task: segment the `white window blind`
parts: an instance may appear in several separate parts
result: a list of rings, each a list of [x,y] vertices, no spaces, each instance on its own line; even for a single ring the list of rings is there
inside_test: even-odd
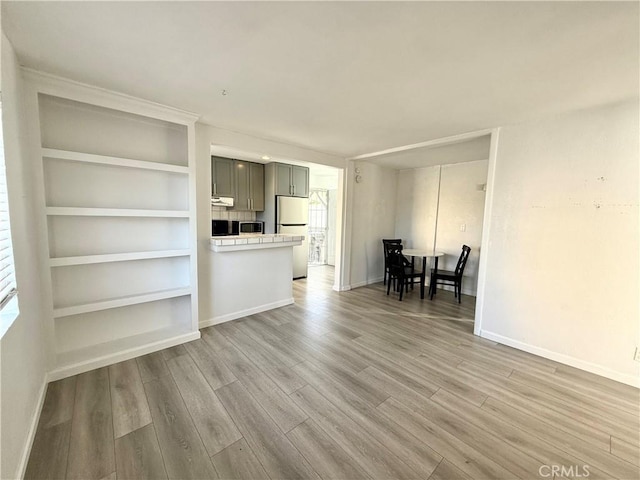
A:
[[[0,312],[4,308],[15,295],[17,293],[15,275],[13,251],[10,224],[8,203],[7,182],[4,151],[4,147],[2,123],[2,104],[0,100]]]

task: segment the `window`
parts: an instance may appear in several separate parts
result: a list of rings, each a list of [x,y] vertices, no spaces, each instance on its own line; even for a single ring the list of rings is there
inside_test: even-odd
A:
[[[0,99],[0,337],[6,332],[18,314],[17,292],[15,275],[13,250],[9,214],[8,202],[7,181],[4,151],[2,112],[2,104]]]
[[[309,193],[309,221],[308,225],[309,245],[309,254],[308,263],[312,265],[323,265],[327,264],[328,217],[328,191],[324,189],[311,189]]]

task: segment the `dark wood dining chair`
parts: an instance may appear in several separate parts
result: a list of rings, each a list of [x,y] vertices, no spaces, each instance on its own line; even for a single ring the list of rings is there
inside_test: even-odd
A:
[[[382,239],[383,246],[384,260],[384,268],[383,285],[386,285],[387,281],[389,277],[389,267],[387,247],[389,245],[398,245],[402,243],[402,239]]]
[[[387,286],[387,295],[389,295],[391,284],[397,282],[397,289],[399,292],[399,300],[402,301],[405,290],[408,292],[408,286],[413,284],[421,281],[422,276],[422,272],[417,272],[411,264],[402,253],[403,248],[401,244],[390,244],[387,249],[389,265],[389,280]]]
[[[432,299],[436,292],[437,283],[438,284],[454,286],[454,297],[458,299],[458,303],[461,303],[461,289],[464,270],[471,250],[469,246],[463,244],[461,253],[454,271],[439,270],[432,269],[431,273],[430,288],[430,299]]]

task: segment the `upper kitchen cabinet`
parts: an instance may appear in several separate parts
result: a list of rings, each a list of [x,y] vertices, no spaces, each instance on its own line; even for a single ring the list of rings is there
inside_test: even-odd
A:
[[[264,211],[264,165],[251,162],[239,161],[235,160],[236,190],[236,199],[235,210]]]
[[[275,179],[276,183],[275,190],[276,195],[304,197],[308,197],[309,191],[309,169],[305,167],[276,163],[275,166]]]
[[[212,186],[212,195],[222,197],[235,197],[235,186],[236,188],[235,175],[234,160],[221,157],[211,156]]]
[[[295,166],[291,166],[291,176],[292,182],[293,196],[302,197],[309,197],[309,169],[306,167]]]
[[[251,199],[252,210],[257,211],[263,211],[265,203],[264,176],[264,164],[250,163],[249,166],[250,178],[250,182],[252,194]]]

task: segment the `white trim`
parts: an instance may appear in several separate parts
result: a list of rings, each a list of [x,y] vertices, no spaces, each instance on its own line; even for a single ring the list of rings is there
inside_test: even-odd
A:
[[[33,443],[35,439],[37,428],[43,407],[49,380],[47,373],[43,378],[38,397],[37,405],[35,411],[32,416],[32,420],[28,432],[25,444],[19,461],[15,478],[24,478]]]
[[[255,314],[292,304],[294,303],[294,298],[289,298],[247,309],[211,318],[207,320],[200,322],[199,328],[204,328],[210,326],[215,325],[233,320]]]
[[[343,239],[345,234],[344,214],[344,207],[346,203],[346,183],[345,178],[346,166],[343,168],[339,169],[338,180],[338,185],[336,191],[336,199],[337,203],[336,207],[335,236],[334,276],[332,289],[338,291],[342,286],[342,274],[345,264],[345,256]]]
[[[471,289],[467,287],[464,287],[464,279],[470,277],[463,277],[463,287],[462,294],[465,295],[475,297],[477,296],[477,292],[475,292]],[[444,284],[439,284],[438,288],[437,289],[448,292],[453,293],[454,293],[454,288],[452,285]],[[428,283],[425,287],[429,287]],[[470,278],[469,281],[471,280]]]
[[[367,279],[367,280],[351,284],[348,286],[347,290],[358,288],[369,285],[383,282],[384,278],[382,277],[376,277],[378,278],[371,279]]]
[[[492,217],[492,213],[495,181],[498,147],[500,128],[496,128],[491,132],[490,152],[488,162],[488,167],[483,221],[481,246],[480,251],[476,292],[476,303],[474,325],[474,335],[480,335],[482,327],[484,300],[486,285],[488,258],[488,254],[490,242],[490,229]]]
[[[190,174],[189,167],[185,166],[156,162],[137,160],[119,157],[108,156],[86,153],[55,149],[47,148],[42,148],[42,157],[45,159],[55,159],[102,165],[117,166],[148,170],[182,174]]]
[[[487,339],[545,358],[592,373],[609,379],[635,387],[640,389],[640,377],[627,374],[623,374],[599,365],[567,355],[549,350],[484,330],[479,332],[481,337]]]
[[[436,210],[435,225],[434,232],[433,253],[437,252],[436,251],[437,243],[437,237],[438,225],[440,200],[441,188],[442,169],[442,165],[438,165],[438,184],[436,204]]]
[[[343,193],[342,216],[342,238],[340,239],[341,245],[340,271],[336,272],[339,276],[338,280],[334,279],[334,283],[338,283],[338,287],[342,290],[350,290],[351,272],[352,233],[353,213],[355,166],[354,161],[349,161],[343,171]]]
[[[347,158],[347,160],[361,160],[400,152],[427,147],[432,147],[450,144],[455,144],[475,138],[491,134],[494,131],[490,129],[485,129],[442,138],[396,147],[374,152],[359,155]]]
[[[341,286],[337,285],[333,285],[332,290],[339,292],[352,290],[350,285],[345,285]]]
[[[42,72],[26,67],[20,67],[25,79],[34,82],[37,86],[38,92],[89,104],[122,111],[165,121],[184,125],[195,122],[199,119],[199,115],[194,113],[163,105],[117,92],[75,81],[47,73]]]
[[[143,345],[128,348],[112,353],[97,356],[97,357],[79,361],[58,367],[49,373],[49,381],[54,381],[120,362],[141,356],[150,353],[195,340],[200,339],[200,331],[178,334],[172,337],[150,342]],[[59,354],[58,358],[64,358],[73,355],[73,352]],[[132,337],[128,337],[123,341],[131,341]],[[157,335],[163,335],[162,331]],[[87,350],[92,347],[90,347],[82,350]]]

